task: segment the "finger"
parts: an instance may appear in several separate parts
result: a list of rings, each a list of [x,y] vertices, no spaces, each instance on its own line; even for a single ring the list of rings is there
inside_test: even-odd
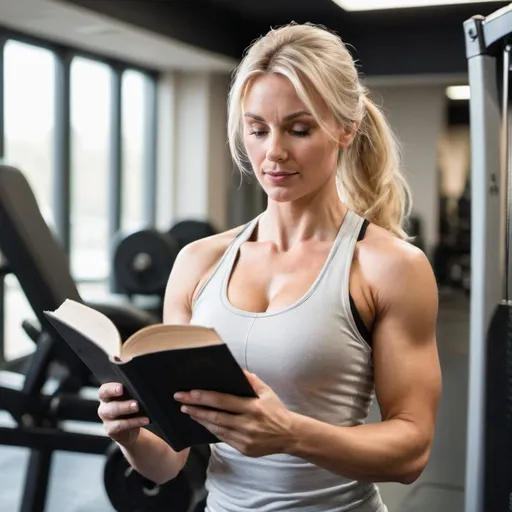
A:
[[[220,393],[212,391],[195,390],[190,392],[181,392],[174,395],[175,399],[180,402],[189,405],[199,405],[234,413],[238,413],[240,414],[249,411],[251,398],[240,397],[228,394]]]
[[[250,384],[256,393],[257,394],[259,395],[265,391],[266,391],[267,387],[267,386],[257,375],[246,370],[244,370],[244,372]]]
[[[197,419],[193,418],[195,421],[203,426],[213,434],[221,441],[225,442],[229,442],[237,438],[236,431],[231,429],[210,423],[205,420]]]
[[[228,428],[235,429],[245,421],[241,415],[236,415],[218,410],[212,410],[194,406],[182,406],[181,410],[196,420],[200,420],[205,421],[211,424]]]
[[[145,426],[149,424],[149,419],[145,417],[137,417],[139,418],[125,419],[107,422],[104,426],[106,432],[110,437],[115,436],[126,431]]]
[[[131,400],[129,401],[122,401],[100,402],[98,409],[98,414],[101,419],[108,420],[112,420],[118,418],[119,416],[123,416],[135,413],[139,410],[138,403],[135,401]]]
[[[108,383],[104,384],[99,388],[98,393],[98,397],[100,401],[109,401],[116,398],[122,396],[123,392],[123,386],[119,383]]]

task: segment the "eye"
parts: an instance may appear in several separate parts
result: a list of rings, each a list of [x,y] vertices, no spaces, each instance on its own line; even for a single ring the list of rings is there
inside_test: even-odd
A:
[[[291,132],[294,136],[303,137],[310,135],[310,130],[308,129],[304,130],[291,130]]]
[[[250,132],[249,131],[249,135],[252,135],[256,137],[256,138],[260,138],[264,136],[267,132],[265,131],[259,130],[255,130]]]

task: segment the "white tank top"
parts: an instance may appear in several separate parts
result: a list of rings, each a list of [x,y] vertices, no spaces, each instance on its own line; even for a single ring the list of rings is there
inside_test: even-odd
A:
[[[373,395],[374,384],[371,349],[358,330],[351,311],[349,296],[349,275],[354,251],[363,218],[348,210],[322,270],[309,290],[294,303],[278,311],[256,313],[240,310],[230,303],[227,296],[228,281],[241,245],[250,238],[257,225],[259,217],[250,222],[232,242],[209,279],[203,286],[194,304],[191,323],[215,328],[242,367],[254,373],[273,389],[285,406],[292,411],[335,425],[350,426],[365,423]],[[386,512],[376,484],[349,480],[297,457],[279,453],[254,459],[245,456],[225,443],[212,444],[206,483],[208,494],[206,512],[285,512]]]

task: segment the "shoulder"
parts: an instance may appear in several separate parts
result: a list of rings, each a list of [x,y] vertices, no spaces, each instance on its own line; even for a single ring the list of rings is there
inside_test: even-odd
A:
[[[167,283],[164,304],[164,317],[166,322],[173,323],[186,323],[190,317],[193,298],[200,285],[215,267],[237,235],[242,231],[243,225],[224,232],[192,242],[181,249],[176,258]]]
[[[180,269],[185,267],[188,268],[187,274],[200,274],[217,263],[224,254],[230,245],[241,232],[245,226],[239,226],[229,230],[207,237],[200,239],[189,244],[182,248],[176,259],[175,266]]]
[[[204,265],[208,265],[217,260],[222,256],[234,240],[243,230],[244,226],[239,226],[229,230],[207,237],[195,241],[185,246],[178,255],[178,259],[185,260],[189,263],[192,261]]]
[[[406,306],[437,308],[438,293],[436,280],[430,263],[424,252],[409,242],[402,240],[385,230],[375,225],[370,224],[363,240],[357,243],[356,250],[356,256],[362,279],[369,291],[376,314],[381,313],[392,306],[401,307]]]

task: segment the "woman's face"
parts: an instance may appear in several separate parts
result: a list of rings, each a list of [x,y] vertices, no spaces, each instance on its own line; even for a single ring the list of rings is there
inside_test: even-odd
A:
[[[265,74],[253,79],[246,92],[243,104],[244,126],[244,142],[248,157],[258,180],[270,199],[279,202],[293,201],[314,193],[335,179],[336,168],[340,144],[333,141],[318,124],[299,98],[291,82],[285,77],[275,74]],[[342,133],[336,126],[334,120],[324,105],[315,105],[323,120],[329,127],[331,132],[341,137]]]

